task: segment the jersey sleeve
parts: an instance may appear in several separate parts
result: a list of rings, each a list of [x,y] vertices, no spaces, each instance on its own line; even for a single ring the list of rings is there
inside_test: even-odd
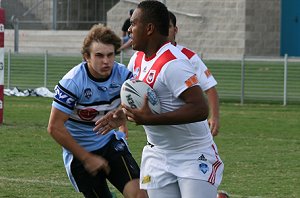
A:
[[[217,85],[217,82],[207,67],[197,54],[195,54],[190,60],[190,61],[194,67],[196,72],[198,76],[199,82],[200,85],[202,90],[205,91]]]
[[[63,79],[59,81],[58,85],[56,85],[55,90],[54,100],[53,101],[52,106],[63,112],[67,114],[71,114],[73,111],[75,106],[78,99],[78,88],[76,84],[70,79]]]
[[[179,60],[177,58],[177,60],[169,62],[167,67],[164,67],[165,71],[163,71],[163,78],[162,78],[166,85],[171,91],[175,97],[179,97],[180,94],[187,89],[193,86],[198,85],[199,85],[199,81],[197,76],[193,70],[191,68],[191,63],[187,60],[183,60],[185,59]]]

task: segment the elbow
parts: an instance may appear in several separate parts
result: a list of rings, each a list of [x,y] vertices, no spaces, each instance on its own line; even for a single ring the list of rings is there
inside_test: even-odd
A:
[[[48,135],[49,133],[52,137],[53,135],[56,130],[55,128],[56,128],[53,124],[49,124],[47,128]]]

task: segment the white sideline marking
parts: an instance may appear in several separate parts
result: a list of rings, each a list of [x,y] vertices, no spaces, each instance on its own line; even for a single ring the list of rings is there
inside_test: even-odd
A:
[[[0,181],[16,182],[21,183],[30,183],[39,184],[37,183],[44,184],[49,184],[63,186],[71,186],[71,184],[66,182],[60,182],[51,180],[47,180],[31,179],[25,179],[15,178],[1,177],[0,175]]]

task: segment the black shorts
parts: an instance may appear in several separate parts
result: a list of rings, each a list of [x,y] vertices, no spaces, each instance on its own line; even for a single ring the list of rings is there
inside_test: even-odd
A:
[[[140,174],[140,170],[138,165],[134,159],[129,151],[126,143],[122,140],[117,140],[114,135],[107,145],[100,149],[95,151],[91,152],[104,158],[109,162],[110,170],[109,176],[105,174],[104,171],[100,171],[96,176],[93,176],[86,171],[82,163],[78,159],[74,158],[71,164],[71,171],[73,176],[80,191],[87,197],[97,197],[110,198],[111,196],[106,180],[107,179],[122,193],[125,186],[131,180],[139,178]]]

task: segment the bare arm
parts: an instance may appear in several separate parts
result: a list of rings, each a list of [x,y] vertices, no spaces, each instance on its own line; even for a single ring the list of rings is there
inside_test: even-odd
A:
[[[186,103],[177,110],[160,114],[153,114],[149,108],[148,103],[144,101],[144,106],[140,109],[132,109],[128,107],[125,107],[127,116],[138,124],[149,125],[163,125],[178,124],[182,124],[200,121],[207,119],[208,113],[208,107],[202,91],[199,86],[194,86],[189,88],[182,93],[179,97]]]
[[[65,126],[64,127],[64,123],[68,120],[69,116],[61,111],[53,107],[52,106],[48,127],[48,131],[54,140],[65,148],[72,152],[74,156],[80,160],[84,164],[86,169],[93,175],[97,174],[98,170],[103,169],[108,173],[109,171],[108,163],[105,159],[98,156],[92,154],[88,152],[76,142],[67,130]]]
[[[209,123],[212,135],[215,136],[219,133],[220,122],[219,121],[219,100],[216,88],[215,87],[209,88],[211,89],[206,90],[206,92],[208,99],[209,107],[210,111],[210,115],[208,120],[208,124]]]
[[[127,48],[131,47],[131,42],[132,42],[131,38],[119,48],[118,51],[121,51]]]
[[[180,108],[174,111],[160,114],[153,114],[148,105],[147,98],[145,96],[144,104],[141,109],[132,109],[129,107],[124,106],[123,109],[118,109],[115,111],[107,114],[99,120],[96,123],[94,130],[97,134],[105,134],[114,128],[118,127],[126,122],[126,118],[139,124],[148,125],[161,125],[178,124],[182,124],[206,120],[208,116],[208,107],[202,91],[199,86],[194,86],[184,91],[180,96],[180,97],[186,104]]]

